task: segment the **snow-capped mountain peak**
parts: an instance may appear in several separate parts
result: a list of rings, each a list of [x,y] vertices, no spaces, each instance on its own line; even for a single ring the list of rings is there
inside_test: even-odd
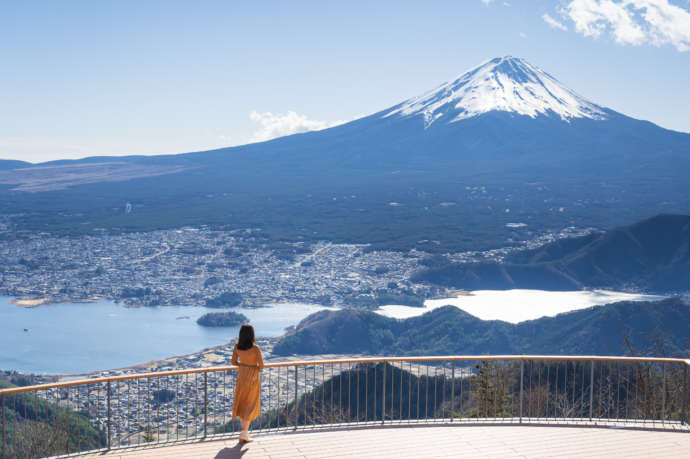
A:
[[[575,118],[605,119],[607,115],[603,108],[585,99],[566,87],[550,75],[520,58],[507,56],[492,59],[462,74],[455,79],[417,97],[412,98],[395,107],[383,116],[423,116],[425,127],[440,121],[451,123],[492,111],[502,111],[535,117],[542,115],[558,116],[565,121]]]

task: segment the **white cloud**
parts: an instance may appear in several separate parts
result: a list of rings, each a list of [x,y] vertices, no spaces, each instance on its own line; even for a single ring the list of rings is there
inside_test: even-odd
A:
[[[481,1],[484,5],[488,5],[494,1],[495,0],[481,0]]]
[[[259,142],[269,140],[275,138],[298,133],[320,130],[342,124],[347,121],[342,120],[331,122],[309,119],[306,115],[301,115],[293,111],[289,111],[284,114],[276,114],[269,112],[260,113],[256,111],[252,111],[249,116],[251,120],[259,123],[262,127],[253,134],[251,142]]]
[[[568,30],[566,26],[557,20],[555,19],[547,13],[546,13],[542,15],[542,19],[552,28],[559,29],[564,31]]]
[[[682,52],[690,50],[690,12],[682,7],[672,4],[667,0],[572,0],[562,11],[573,21],[576,31],[586,36],[598,37],[607,32],[611,34],[617,43],[624,44],[639,45],[647,43],[657,46],[672,44],[677,50]]]

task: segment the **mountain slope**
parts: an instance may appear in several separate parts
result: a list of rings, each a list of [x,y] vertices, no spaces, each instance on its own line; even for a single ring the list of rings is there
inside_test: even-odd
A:
[[[690,184],[684,172],[690,169],[690,136],[622,115],[582,98],[549,75],[519,58],[495,58],[430,92],[374,114],[329,129],[284,137],[266,142],[202,152],[152,157],[99,158],[35,165],[30,173],[18,174],[13,170],[0,171],[0,206],[17,216],[17,224],[28,229],[88,233],[94,228],[130,231],[199,224],[263,228],[268,237],[296,240],[329,240],[372,243],[377,247],[447,251],[494,247],[509,238],[525,238],[504,226],[508,223],[523,220],[539,231],[573,225],[610,227],[663,212],[690,213]],[[129,201],[134,211],[126,215],[122,210]],[[432,248],[417,242],[421,240],[437,241]],[[438,208],[447,201],[455,206]]]
[[[632,225],[618,228],[603,233],[577,238],[561,240],[534,250],[515,254],[505,263],[490,263],[450,264],[421,271],[414,277],[418,281],[425,281],[456,288],[479,289],[545,288],[555,290],[579,289],[584,287],[621,289],[633,287],[653,292],[687,291],[690,281],[690,215],[660,215]]]
[[[0,171],[9,169],[13,169],[27,167],[31,166],[32,164],[27,162],[16,160],[8,160],[0,159]]]
[[[274,349],[275,355],[304,354],[353,353],[385,355],[541,354],[622,355],[630,353],[625,342],[627,338],[636,352],[656,351],[655,346],[662,342],[668,355],[685,355],[690,345],[690,304],[678,299],[668,299],[657,302],[620,302],[515,324],[498,321],[483,321],[453,306],[439,308],[420,316],[402,320],[387,318],[370,311],[358,310],[321,311],[306,318],[290,333],[281,338]]]

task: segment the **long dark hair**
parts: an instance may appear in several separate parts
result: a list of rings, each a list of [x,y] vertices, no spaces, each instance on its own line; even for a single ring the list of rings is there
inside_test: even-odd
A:
[[[255,342],[255,336],[253,326],[245,322],[241,327],[239,331],[239,337],[237,343],[237,348],[240,350],[247,350],[252,348]]]

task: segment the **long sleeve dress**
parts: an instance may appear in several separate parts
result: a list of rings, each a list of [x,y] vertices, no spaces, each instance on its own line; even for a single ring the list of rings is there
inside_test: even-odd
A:
[[[264,364],[260,348],[255,343],[253,347],[247,350],[239,350],[236,344],[233,351],[232,364],[239,366],[235,390],[232,417],[233,419],[238,416],[245,419],[252,420],[258,417],[261,412],[260,406],[261,384],[259,371],[263,370]]]

